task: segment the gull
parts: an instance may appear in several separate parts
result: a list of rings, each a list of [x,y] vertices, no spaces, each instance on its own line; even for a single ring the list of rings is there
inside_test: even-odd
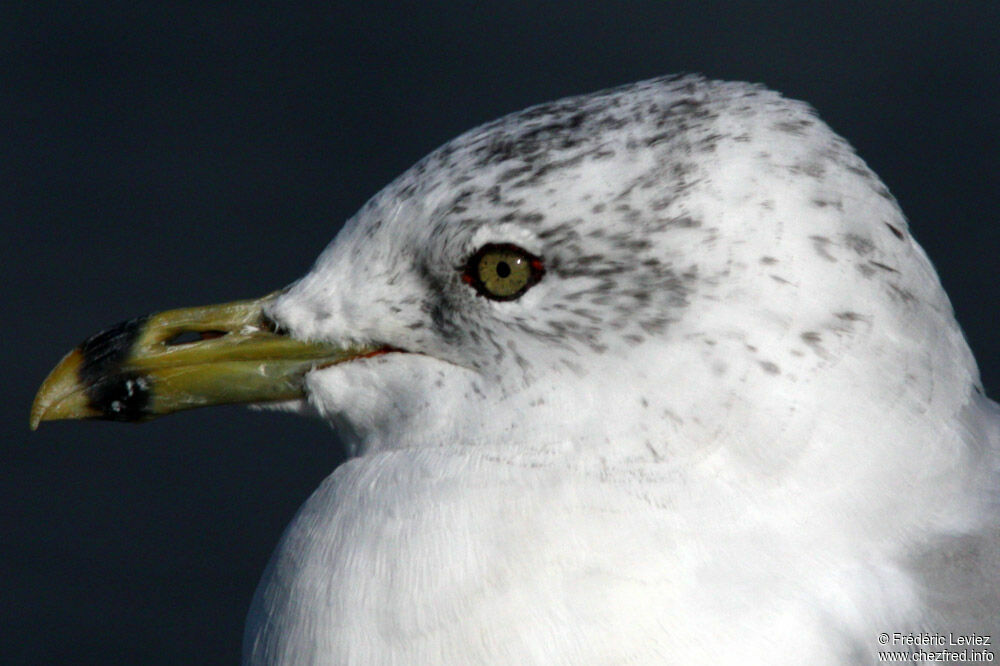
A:
[[[72,350],[46,379],[32,408],[31,423],[66,418],[145,420],[179,410],[222,403],[261,404],[325,418],[350,444],[351,458],[330,473],[288,526],[261,580],[249,612],[243,646],[244,664],[851,664],[880,662],[879,651],[936,636],[962,636],[986,651],[1000,619],[1000,421],[935,271],[884,183],[807,105],[758,86],[686,75],[661,78],[536,106],[475,128],[432,152],[371,199],[345,226],[304,278],[261,299],[157,313],[112,326]]]

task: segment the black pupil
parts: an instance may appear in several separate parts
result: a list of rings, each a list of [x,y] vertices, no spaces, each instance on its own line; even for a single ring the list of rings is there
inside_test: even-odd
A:
[[[496,266],[496,271],[497,275],[501,278],[505,278],[509,276],[511,272],[511,269],[508,263],[504,261],[499,261]]]

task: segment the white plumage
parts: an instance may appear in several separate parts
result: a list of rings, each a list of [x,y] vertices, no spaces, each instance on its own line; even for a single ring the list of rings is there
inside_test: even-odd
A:
[[[357,455],[326,479],[289,527],[258,590],[248,622],[243,653],[247,664],[875,664],[880,632],[975,632],[998,637],[998,411],[979,389],[978,371],[932,267],[884,184],[807,106],[756,86],[677,76],[530,108],[468,132],[423,159],[363,207],[305,276],[274,303],[269,315],[296,338],[392,346],[400,351],[315,370],[307,376],[308,403],[295,406],[326,418],[350,438]],[[514,245],[544,261],[544,277],[515,300],[491,301],[462,279],[471,255],[490,243]]]

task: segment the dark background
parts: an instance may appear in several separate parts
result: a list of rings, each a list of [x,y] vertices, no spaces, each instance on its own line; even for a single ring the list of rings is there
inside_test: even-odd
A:
[[[342,458],[340,444],[323,423],[230,407],[184,413],[140,427],[103,423],[54,423],[30,434],[26,418],[35,389],[62,354],[88,334],[121,319],[153,310],[261,295],[300,276],[353,210],[421,156],[463,130],[531,104],[680,70],[760,82],[813,104],[834,128],[848,138],[894,192],[941,275],[994,397],[1000,385],[1000,342],[992,322],[997,296],[999,88],[998,3],[824,3],[673,3],[424,2],[291,4],[214,8],[167,3],[9,4],[0,17],[0,214],[5,240],[2,267],[3,448],[0,463],[0,663],[232,663],[238,659],[243,617],[267,558],[297,507]]]

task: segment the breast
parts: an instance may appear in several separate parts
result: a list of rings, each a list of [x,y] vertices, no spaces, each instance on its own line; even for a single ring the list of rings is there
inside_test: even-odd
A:
[[[844,640],[828,610],[811,595],[822,589],[824,572],[838,570],[819,557],[794,552],[803,541],[768,532],[717,502],[714,517],[701,497],[648,491],[672,485],[638,471],[607,473],[596,460],[543,451],[511,456],[509,450],[437,449],[387,451],[350,461],[336,470],[307,501],[282,538],[255,595],[244,639],[244,664],[497,664],[716,663],[758,650],[762,657],[788,640],[829,647],[829,663],[836,663]]]

